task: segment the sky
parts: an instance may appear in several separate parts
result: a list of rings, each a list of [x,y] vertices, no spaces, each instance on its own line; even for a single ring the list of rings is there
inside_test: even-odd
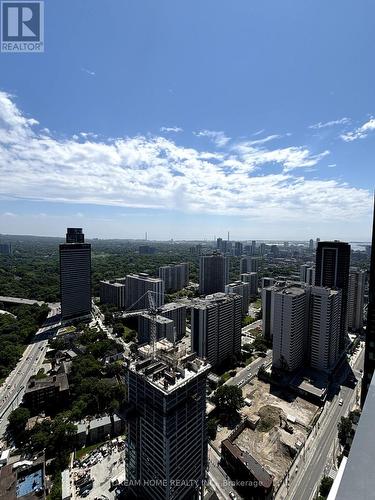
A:
[[[231,239],[248,240],[257,239],[306,240],[312,238],[369,241],[375,176],[375,69],[373,51],[375,44],[375,3],[371,0],[282,0],[113,0],[107,2],[76,0],[45,0],[45,52],[36,54],[0,53],[0,233],[63,236],[67,226],[83,227],[87,237],[112,238],[143,238],[146,230],[150,239],[211,239],[231,233]]]

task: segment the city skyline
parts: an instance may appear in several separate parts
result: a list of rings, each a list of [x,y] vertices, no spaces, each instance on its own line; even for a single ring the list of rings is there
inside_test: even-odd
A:
[[[0,93],[0,172],[5,179],[0,188],[0,231],[4,233],[58,236],[66,226],[85,226],[88,238],[140,238],[146,230],[161,239],[202,239],[231,231],[232,239],[258,239],[305,240],[315,235],[323,239],[370,241],[371,197],[375,180],[373,166],[375,126],[372,82],[374,74],[368,49],[374,5],[361,10],[352,5],[340,3],[340,17],[335,4],[307,5],[251,5],[243,0],[233,5],[208,2],[192,10],[169,1],[156,6],[147,1],[128,6],[116,1],[103,13],[97,0],[74,10],[74,26],[67,43],[61,44],[62,26],[70,20],[73,2],[46,5],[46,50],[44,54],[2,55]]]

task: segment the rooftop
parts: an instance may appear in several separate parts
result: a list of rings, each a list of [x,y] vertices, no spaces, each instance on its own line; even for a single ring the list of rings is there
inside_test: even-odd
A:
[[[58,387],[60,391],[63,391],[69,389],[68,379],[66,373],[63,373],[40,379],[31,378],[29,381],[25,392],[28,393],[36,391],[52,386]]]
[[[152,357],[152,346],[148,345],[142,347],[138,350],[139,358],[130,364],[129,370],[144,377],[156,388],[166,394],[170,393],[182,386],[192,379],[198,374],[208,372],[210,368],[209,363],[197,357],[196,353],[187,353],[186,348],[182,343],[174,345],[166,339],[162,339],[155,343],[155,358]]]
[[[218,292],[210,295],[208,295],[204,298],[193,299],[191,303],[191,307],[195,308],[199,308],[203,309],[209,306],[213,306],[217,304],[223,304],[221,303],[231,302],[235,297],[239,297],[239,294],[231,293],[227,294],[223,292]]]
[[[131,278],[148,281],[156,283],[159,283],[163,281],[159,278],[154,278],[149,276],[149,274],[145,273],[141,273],[135,274],[137,273],[131,273],[126,276],[127,279]]]
[[[273,477],[267,471],[252,455],[247,452],[243,451],[236,445],[232,443],[229,439],[225,439],[222,444],[222,446],[225,446],[236,459],[243,463],[253,476],[261,483],[264,488],[271,488],[273,481]]]
[[[157,323],[164,324],[168,324],[173,323],[173,320],[170,319],[160,315],[156,315],[155,320]],[[150,320],[152,319],[152,316],[150,314],[146,313],[142,313],[140,316],[146,318]]]

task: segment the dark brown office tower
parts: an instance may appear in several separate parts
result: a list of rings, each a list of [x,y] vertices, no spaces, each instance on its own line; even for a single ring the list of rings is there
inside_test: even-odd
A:
[[[324,241],[318,243],[316,255],[315,285],[332,288],[337,288],[342,290],[342,298],[340,328],[339,349],[340,352],[345,351],[347,335],[347,309],[349,278],[349,273],[351,248],[348,243],[337,241]]]
[[[67,228],[66,243],[60,245],[59,249],[60,257],[60,286],[61,308],[61,316],[63,321],[74,320],[81,318],[89,317],[91,313],[91,245],[84,242],[84,235],[81,228]]]
[[[66,243],[84,243],[84,235],[82,231],[82,228],[67,228],[66,239]]]
[[[365,347],[364,370],[362,382],[361,399],[361,406],[363,406],[375,369],[375,202],[374,205],[374,211],[372,235],[371,263],[370,266],[369,291],[369,300],[367,314],[367,321]]]

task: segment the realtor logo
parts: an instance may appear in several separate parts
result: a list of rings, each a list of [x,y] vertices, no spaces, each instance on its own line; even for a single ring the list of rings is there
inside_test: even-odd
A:
[[[30,1],[26,0],[21,2],[15,1],[1,1],[1,52],[44,52],[44,1]]]

